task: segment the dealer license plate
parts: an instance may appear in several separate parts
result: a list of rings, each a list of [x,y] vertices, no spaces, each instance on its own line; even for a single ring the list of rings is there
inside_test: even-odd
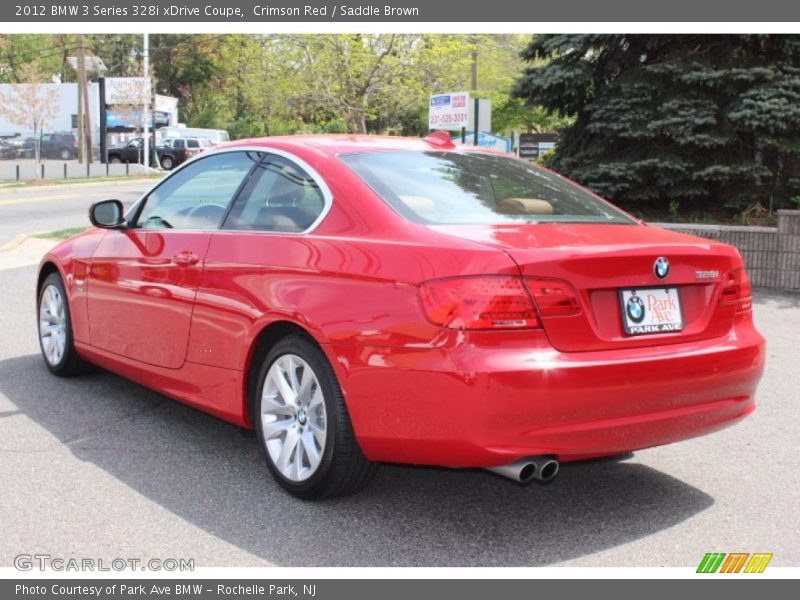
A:
[[[683,327],[683,320],[678,289],[674,287],[665,288],[637,288],[620,290],[620,300],[623,317],[624,332],[628,335],[636,335],[651,334],[682,331]]]

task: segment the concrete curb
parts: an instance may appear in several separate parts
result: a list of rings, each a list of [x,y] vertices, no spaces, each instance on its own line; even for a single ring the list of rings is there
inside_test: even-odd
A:
[[[161,180],[160,179],[145,177],[136,177],[128,179],[105,181],[92,181],[53,185],[30,185],[15,187],[4,188],[0,186],[0,196],[41,191],[47,192],[48,191],[71,189],[94,186],[115,186],[140,183],[152,182],[154,184]]]
[[[44,255],[60,242],[57,240],[49,240],[41,238],[36,238],[34,234],[20,234],[11,241],[0,248],[0,271],[21,267],[39,264]]]
[[[16,248],[22,244],[34,234],[18,234],[8,242],[0,246],[0,252],[4,252],[9,251]]]

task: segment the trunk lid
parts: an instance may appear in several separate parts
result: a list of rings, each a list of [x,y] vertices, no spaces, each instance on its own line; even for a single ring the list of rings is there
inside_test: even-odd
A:
[[[644,225],[567,223],[543,223],[526,225],[431,225],[433,230],[500,248],[514,260],[524,278],[547,278],[567,281],[574,289],[581,308],[578,314],[542,317],[545,334],[556,349],[567,352],[664,345],[722,336],[731,329],[736,308],[720,304],[719,299],[725,274],[742,266],[741,258],[733,247],[708,240]],[[638,295],[657,308],[661,292],[652,292],[656,289],[670,288],[670,296],[676,296],[682,318],[682,330],[631,335],[624,330],[633,323],[623,314],[631,294]],[[669,261],[669,274],[661,280],[655,275],[655,261],[662,257]]]

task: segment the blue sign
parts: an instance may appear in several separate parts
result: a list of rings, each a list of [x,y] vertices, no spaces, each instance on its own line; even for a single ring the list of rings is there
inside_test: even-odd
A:
[[[141,126],[141,110],[118,112],[119,111],[107,110],[107,129],[124,129],[135,130]],[[170,113],[163,111],[153,111],[153,119],[152,124],[157,127],[166,126],[170,125]]]
[[[498,136],[484,132],[478,132],[478,146],[497,150],[503,152],[510,153],[512,149],[512,140],[509,138]],[[473,145],[473,133],[466,133],[466,145]],[[456,135],[453,142],[460,143],[461,141],[461,137]]]

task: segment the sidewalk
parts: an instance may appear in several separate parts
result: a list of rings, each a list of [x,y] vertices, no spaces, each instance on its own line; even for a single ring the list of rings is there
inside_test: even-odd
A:
[[[29,234],[22,234],[17,236],[9,242],[0,247],[0,271],[11,269],[19,267],[38,264],[44,255],[52,248],[60,242],[60,240],[55,240],[36,238]]]

